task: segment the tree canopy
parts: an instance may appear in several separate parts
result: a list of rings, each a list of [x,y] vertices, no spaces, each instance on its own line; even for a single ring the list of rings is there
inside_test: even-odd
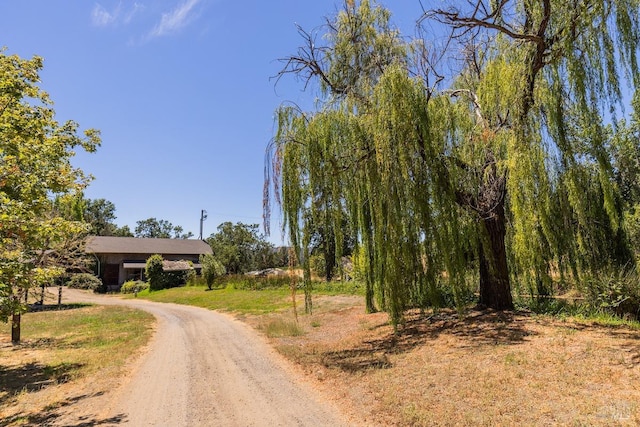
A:
[[[135,229],[135,237],[144,238],[166,238],[187,239],[194,236],[192,232],[184,233],[184,229],[180,226],[175,226],[169,221],[152,217],[144,220],[137,221]]]
[[[12,340],[20,341],[20,314],[26,309],[24,299],[27,292],[31,287],[49,282],[65,269],[56,260],[61,259],[70,239],[86,230],[81,221],[66,219],[55,209],[55,199],[74,197],[88,184],[89,178],[80,170],[72,166],[71,160],[78,148],[91,152],[95,151],[100,142],[97,130],[88,130],[80,137],[78,124],[72,121],[57,123],[49,95],[39,87],[39,74],[43,66],[42,58],[23,59],[15,55],[8,55],[1,49],[0,54],[0,320],[7,321],[9,317],[13,317]]]
[[[278,258],[278,253],[271,243],[267,242],[262,235],[258,233],[259,224],[251,224],[224,222],[217,227],[218,231],[207,238],[207,243],[211,246],[214,256],[223,266],[228,274],[239,274],[254,270],[260,270],[272,267],[281,266],[284,261]]]
[[[128,226],[119,227],[115,222],[117,218],[115,214],[116,210],[114,203],[103,198],[97,199],[89,199],[85,198],[83,193],[79,193],[72,198],[60,198],[56,199],[56,208],[62,216],[69,220],[82,221],[87,224],[87,234],[98,236],[111,236],[134,237]]]
[[[448,291],[460,302],[471,277],[476,277],[480,304],[495,309],[512,309],[512,283],[535,296],[552,293],[552,276],[567,277],[633,262],[624,230],[621,198],[612,163],[612,143],[620,130],[605,123],[624,109],[622,85],[637,87],[640,76],[637,60],[640,8],[637,1],[577,0],[573,2],[505,0],[498,2],[483,0],[452,2],[444,9],[425,10],[421,30],[414,39],[403,38],[391,23],[389,10],[365,0],[347,1],[335,18],[328,19],[322,39],[301,29],[303,45],[295,55],[284,58],[279,79],[291,73],[319,92],[315,110],[307,111],[286,103],[277,112],[276,133],[269,147],[265,181],[266,228],[272,194],[283,209],[286,228],[298,253],[306,254],[310,241],[311,219],[322,214],[336,231],[346,215],[356,233],[358,252],[365,261],[368,310],[387,309],[396,324],[406,308],[439,304]],[[442,49],[437,43],[445,33],[450,36]],[[336,247],[342,247],[343,236],[336,232]]]

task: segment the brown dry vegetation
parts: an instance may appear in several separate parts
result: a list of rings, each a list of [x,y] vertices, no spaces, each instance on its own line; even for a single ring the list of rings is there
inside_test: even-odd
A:
[[[152,333],[153,317],[148,313],[121,307],[64,305],[60,311],[53,303],[45,311],[29,313],[23,316],[23,340],[18,344],[10,343],[10,325],[0,323],[0,426],[37,426],[50,425],[58,419],[61,410],[88,405],[107,391],[116,387],[120,378],[129,370],[127,363],[141,354],[141,348],[148,340]],[[103,420],[106,425],[119,420]]]
[[[306,334],[292,337],[270,337],[271,342],[281,353],[300,364],[306,375],[349,414],[366,425],[430,426],[437,425],[493,426],[498,425],[640,425],[640,331],[626,326],[603,326],[592,322],[558,319],[524,313],[517,314],[470,311],[462,318],[450,311],[435,313],[409,313],[406,322],[396,334],[388,324],[386,313],[365,315],[363,306],[358,298],[319,297],[314,316],[300,316],[300,325]],[[244,318],[262,331],[276,315]],[[293,315],[283,315],[293,322]]]
[[[362,298],[349,296],[314,297],[315,313],[311,316],[300,314],[298,326],[291,311],[265,315],[243,315],[239,317],[269,337],[270,342],[284,355],[298,364],[301,373],[348,414],[354,425],[380,426],[487,425],[568,425],[625,426],[640,425],[640,330],[627,326],[605,326],[585,321],[560,319],[524,313],[505,313],[469,311],[463,318],[451,311],[443,310],[437,313],[409,313],[406,322],[396,334],[389,325],[386,313],[365,314]],[[25,389],[14,396],[11,413],[29,413],[46,399],[59,405],[91,405],[92,397],[109,388],[105,376],[98,373],[101,381],[96,382],[93,374],[67,383],[67,371],[48,371],[45,383],[29,381],[44,390],[36,391]],[[38,341],[20,347],[28,359],[38,348]],[[15,352],[9,343],[3,343],[2,353]],[[63,396],[80,396],[81,401],[66,401]],[[60,385],[47,387],[52,379]],[[28,422],[38,419],[30,417],[22,420]],[[0,419],[8,420],[6,412]]]

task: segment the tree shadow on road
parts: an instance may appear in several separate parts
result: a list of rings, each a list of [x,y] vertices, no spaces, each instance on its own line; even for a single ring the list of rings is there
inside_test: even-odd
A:
[[[35,413],[18,413],[6,417],[0,418],[0,425],[10,425],[13,423],[20,425],[48,426],[55,425],[63,425],[67,427],[87,427],[105,425],[115,425],[127,422],[127,417],[124,413],[105,418],[99,418],[91,416],[82,416],[73,421],[65,420],[63,424],[59,424],[63,416],[62,411],[64,408],[77,403],[87,398],[101,396],[103,392],[98,393],[78,395],[56,403],[45,408],[45,410]]]

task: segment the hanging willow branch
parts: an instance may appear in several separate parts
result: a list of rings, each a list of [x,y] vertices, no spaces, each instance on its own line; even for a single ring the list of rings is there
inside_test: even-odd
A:
[[[551,269],[576,274],[627,261],[608,146],[611,131],[602,118],[621,102],[619,76],[627,72],[632,82],[639,82],[637,57],[640,11],[639,0],[571,0],[567,2],[506,0],[478,0],[456,3],[467,5],[426,11],[421,21],[444,25],[453,36],[444,43],[450,56],[463,52],[462,66],[450,80],[450,87],[442,88],[445,74],[434,69],[446,57],[427,50],[429,39],[406,44],[390,24],[390,12],[366,0],[351,3],[325,26],[327,32],[320,47],[314,34],[298,29],[304,44],[297,54],[285,59],[278,79],[289,73],[301,77],[306,88],[315,82],[322,91],[317,110],[305,113],[289,108],[279,109],[277,132],[269,147],[265,177],[265,216],[269,213],[269,186],[283,209],[284,223],[296,252],[308,260],[312,223],[321,223],[324,230],[339,230],[346,218],[357,235],[357,261],[365,284],[367,310],[386,309],[396,326],[407,308],[437,306],[451,295],[460,306],[471,291],[479,291],[481,305],[497,309],[512,309],[511,285],[528,286],[532,295],[551,292]],[[476,286],[469,289],[469,277],[477,277]],[[335,233],[335,248],[343,237]]]

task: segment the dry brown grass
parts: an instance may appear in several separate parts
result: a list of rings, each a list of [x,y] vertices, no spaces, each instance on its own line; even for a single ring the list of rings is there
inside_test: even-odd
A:
[[[306,377],[347,413],[356,425],[381,426],[512,426],[516,425],[533,426],[559,425],[576,426],[640,426],[640,331],[626,326],[606,326],[584,321],[556,319],[544,316],[471,311],[462,319],[455,312],[411,313],[397,334],[392,331],[385,313],[365,315],[361,296],[314,297],[315,312],[311,317],[300,313],[298,323],[304,335],[271,334],[270,341],[280,352],[299,364]],[[20,351],[24,376],[30,380],[25,389],[14,386],[9,394],[0,395],[0,426],[9,419],[16,425],[45,420],[59,406],[90,405],[91,397],[105,391],[105,382],[66,381],[75,376],[74,366],[56,364],[52,354],[40,353],[52,343],[47,337],[29,337],[26,345],[15,348],[6,342],[0,344],[0,364],[5,371]],[[243,315],[242,319],[267,334],[269,325],[294,322],[293,312],[265,315]],[[36,414],[22,419],[8,418],[7,409],[18,414]],[[110,375],[102,375],[101,381],[117,381],[116,368]],[[51,367],[45,379],[40,380],[44,364]],[[56,339],[72,342],[74,338],[63,336]],[[75,349],[69,343],[62,348]],[[38,408],[44,409],[38,418]]]
[[[369,425],[425,426],[452,425],[476,426],[549,425],[640,425],[640,331],[623,326],[604,326],[583,321],[561,320],[543,316],[479,312],[471,311],[462,319],[455,312],[443,311],[437,314],[409,314],[406,324],[395,334],[383,313],[366,315],[360,300],[352,298],[349,305],[344,297],[335,308],[330,297],[319,297],[314,316],[300,316],[300,323],[306,332],[303,336],[269,338],[279,351],[302,366],[306,374],[356,421]],[[245,319],[256,326],[267,319],[254,317]]]
[[[21,344],[10,343],[10,325],[4,324],[0,330],[0,426],[48,425],[60,416],[60,410],[76,405],[89,405],[91,401],[117,385],[118,378],[126,371],[126,363],[139,353],[141,348],[150,338],[154,321],[150,314],[122,307],[88,306],[71,306],[72,309],[44,311],[23,315]]]

